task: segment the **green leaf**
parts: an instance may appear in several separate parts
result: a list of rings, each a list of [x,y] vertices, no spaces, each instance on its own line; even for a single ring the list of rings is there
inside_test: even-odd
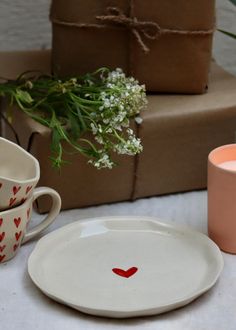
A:
[[[230,2],[236,6],[236,0],[230,0]]]
[[[86,131],[87,127],[83,117],[80,110],[80,107],[75,105],[76,107],[77,112],[79,120],[80,120],[81,126],[83,131]]]
[[[61,148],[61,140],[62,138],[60,134],[56,128],[55,127],[52,131],[52,138],[51,149],[55,152],[59,153]]]
[[[68,112],[68,121],[70,133],[73,139],[73,140],[77,140],[80,137],[81,133],[81,129],[77,119],[73,114]]]
[[[31,104],[33,101],[33,100],[30,94],[26,91],[20,90],[22,89],[17,89],[16,92],[16,97],[18,97],[18,99],[22,102],[27,104]]]
[[[219,29],[217,30],[228,36],[234,39],[236,39],[236,34],[234,34],[230,32],[223,30]]]

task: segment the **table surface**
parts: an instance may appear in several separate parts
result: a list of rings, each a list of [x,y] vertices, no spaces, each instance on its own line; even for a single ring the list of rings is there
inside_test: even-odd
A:
[[[14,259],[0,266],[0,317],[1,329],[8,330],[30,330],[34,329],[51,330],[61,330],[88,329],[95,330],[100,329],[104,330],[111,329],[135,329],[186,330],[236,330],[236,255],[223,254],[225,265],[219,280],[212,289],[190,304],[180,309],[157,316],[120,320],[101,318],[86,315],[55,302],[40,292],[32,282],[27,272],[27,260],[37,241],[36,239],[24,245]],[[205,191],[142,199],[134,202],[127,202],[66,211],[62,212],[55,222],[47,231],[48,232],[79,219],[108,215],[141,215],[154,216],[169,222],[189,225],[194,229],[204,233],[207,233],[207,195]],[[31,221],[33,226],[44,216],[35,214]]]

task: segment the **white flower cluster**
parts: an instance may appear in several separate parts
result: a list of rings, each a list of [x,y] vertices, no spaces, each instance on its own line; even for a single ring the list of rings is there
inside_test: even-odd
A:
[[[108,88],[114,91],[118,91],[119,106],[121,111],[125,111],[128,116],[132,116],[138,113],[146,107],[147,103],[145,86],[139,84],[139,82],[132,77],[126,77],[121,69],[118,68],[114,71],[110,72],[104,80]]]
[[[91,119],[90,128],[97,143],[103,146],[97,155],[96,159],[88,161],[91,163],[97,168],[112,168],[114,164],[110,159],[109,150],[119,154],[134,155],[142,151],[142,147],[140,139],[135,136],[133,131],[129,127],[129,119],[134,116],[137,123],[141,125],[142,119],[139,115],[140,111],[146,107],[147,103],[145,87],[144,85],[139,85],[138,81],[131,77],[126,77],[121,69],[117,69],[114,71],[110,72],[106,75],[101,75],[101,78],[103,87],[100,92],[98,99],[97,111],[91,115]]]
[[[100,158],[94,160],[90,159],[88,162],[88,163],[93,165],[94,166],[98,169],[106,168],[111,169],[113,168],[114,164],[114,162],[110,159],[109,155],[102,151],[99,151],[99,154]]]
[[[115,151],[119,154],[126,154],[132,156],[136,154],[141,152],[143,149],[142,144],[141,146],[141,141],[140,139],[135,137],[133,130],[129,129],[127,129],[127,134],[128,136],[126,140],[121,141],[115,145],[114,146],[114,151]]]

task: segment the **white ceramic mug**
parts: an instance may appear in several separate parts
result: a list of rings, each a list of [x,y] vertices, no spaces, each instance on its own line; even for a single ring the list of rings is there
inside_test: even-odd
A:
[[[61,199],[58,193],[54,190],[50,188],[46,187],[41,187],[35,189],[30,197],[22,204],[17,207],[0,212],[0,263],[8,260],[14,257],[19,249],[20,246],[37,235],[52,223],[60,212],[61,204]],[[45,219],[39,224],[33,228],[28,231],[27,226],[30,220],[32,211],[33,203],[36,199],[43,195],[50,195],[52,199],[52,205],[51,209]]]
[[[40,169],[39,164],[36,158],[22,148],[16,144],[6,139],[0,137],[0,211],[15,207],[16,206],[23,203],[32,193],[39,179],[40,175]]]

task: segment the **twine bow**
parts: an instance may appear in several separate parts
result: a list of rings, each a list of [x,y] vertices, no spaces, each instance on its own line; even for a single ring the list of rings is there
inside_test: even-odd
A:
[[[129,29],[132,33],[136,39],[138,43],[144,52],[147,53],[150,51],[149,47],[145,44],[144,38],[151,40],[157,39],[161,34],[161,28],[157,23],[149,21],[140,21],[135,17],[129,17],[124,14],[119,8],[115,7],[107,7],[107,15],[100,16],[96,16],[96,19],[101,21],[106,24],[123,26]]]
[[[148,40],[153,40],[158,39],[159,36],[169,34],[173,35],[198,36],[204,36],[211,35],[214,31],[214,27],[210,29],[206,30],[191,30],[173,29],[160,27],[156,22],[150,21],[140,21],[137,17],[133,17],[127,16],[122,12],[122,10],[116,7],[107,7],[106,11],[107,13],[106,15],[96,16],[95,18],[103,24],[94,23],[72,22],[64,21],[53,16],[52,11],[50,17],[51,21],[55,24],[61,25],[69,27],[85,28],[106,29],[109,27],[116,27],[120,28],[124,27],[130,30],[136,39],[141,48],[146,54],[150,51],[149,47],[145,44],[145,38]]]

